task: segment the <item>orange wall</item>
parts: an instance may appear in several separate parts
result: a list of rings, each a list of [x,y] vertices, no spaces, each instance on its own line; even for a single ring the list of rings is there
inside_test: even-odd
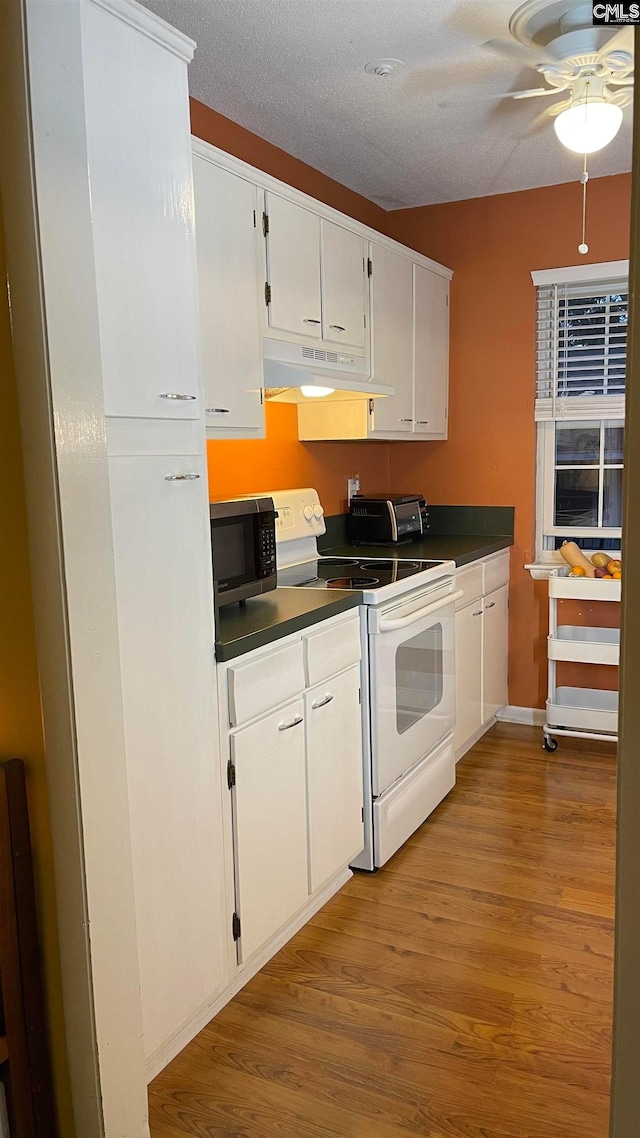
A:
[[[361,477],[362,487],[370,492],[388,489],[388,448],[386,444],[330,443],[303,444],[298,441],[295,405],[269,404],[266,409],[267,438],[262,441],[212,441],[208,443],[210,497],[221,497],[263,490],[309,485],[316,488],[328,514],[340,512],[345,508],[348,477],[357,472]],[[384,231],[388,215],[383,209],[199,102],[191,99],[192,132],[199,137],[365,224]]]
[[[387,231],[393,237],[452,268],[450,404],[449,441],[441,443],[395,444],[390,447],[390,482],[397,491],[419,487],[433,504],[503,504],[516,506],[516,541],[512,556],[510,644],[510,703],[523,706],[542,706],[546,695],[546,586],[535,585],[522,566],[534,557],[535,433],[533,411],[535,352],[535,294],[530,275],[531,270],[627,258],[629,253],[630,175],[618,175],[589,182],[587,239],[590,253],[582,259],[576,250],[580,237],[581,186],[577,183],[395,212],[388,216]]]
[[[0,558],[0,760],[18,756],[26,762],[30,821],[55,1082],[62,1136],[71,1138],[73,1127],[66,1058],[65,1030],[63,1017],[50,826],[31,595],[22,457],[7,299],[4,289],[0,301],[0,370],[3,412],[0,416],[0,532],[2,536],[2,554]],[[2,222],[0,213],[0,279],[6,280]]]
[[[364,485],[372,492],[376,489],[386,490],[388,486],[388,445],[383,443],[331,443],[301,444],[297,438],[297,414],[295,404],[266,404],[267,439],[261,440],[208,442],[209,491],[212,499],[259,491],[282,489],[298,486],[311,486],[317,489],[328,516],[342,512],[346,509],[347,478],[358,472]]]

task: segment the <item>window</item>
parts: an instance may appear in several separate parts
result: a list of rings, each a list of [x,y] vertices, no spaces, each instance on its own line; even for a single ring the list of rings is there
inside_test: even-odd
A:
[[[558,548],[565,539],[576,540],[584,549],[619,548],[621,538],[622,488],[628,306],[628,262],[614,262],[532,274],[537,290],[537,376],[535,413],[538,429],[537,552]]]

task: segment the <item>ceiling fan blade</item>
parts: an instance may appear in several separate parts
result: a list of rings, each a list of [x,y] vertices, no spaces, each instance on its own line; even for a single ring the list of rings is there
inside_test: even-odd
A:
[[[515,40],[506,40],[492,39],[483,43],[481,47],[507,57],[511,60],[524,64],[533,69],[537,69],[541,62],[540,53],[532,48],[529,48]]]
[[[511,92],[510,94],[513,99],[518,100],[550,95],[557,95],[558,91],[557,86],[552,88],[538,88]]]
[[[634,52],[634,26],[627,25],[620,28],[607,42],[599,53],[600,57],[605,57],[614,52],[624,52],[633,56]]]

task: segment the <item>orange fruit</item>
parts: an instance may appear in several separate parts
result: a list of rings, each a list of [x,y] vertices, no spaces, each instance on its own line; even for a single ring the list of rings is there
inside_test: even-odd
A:
[[[576,577],[585,577],[585,571],[583,567],[579,566],[576,566],[572,568],[570,575]]]
[[[621,579],[622,575],[621,571],[617,570],[613,572],[612,577],[614,579]]]

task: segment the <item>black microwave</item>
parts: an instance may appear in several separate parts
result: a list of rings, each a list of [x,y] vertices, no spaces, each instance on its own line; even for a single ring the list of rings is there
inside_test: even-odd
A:
[[[264,497],[210,503],[210,518],[213,574],[218,606],[242,601],[276,588],[277,580],[276,565],[275,510],[272,498]]]

